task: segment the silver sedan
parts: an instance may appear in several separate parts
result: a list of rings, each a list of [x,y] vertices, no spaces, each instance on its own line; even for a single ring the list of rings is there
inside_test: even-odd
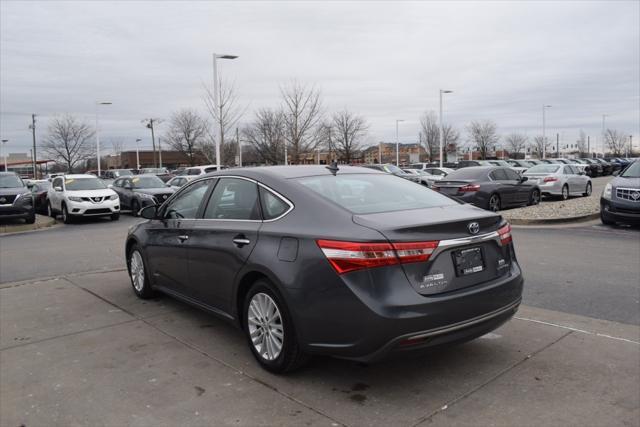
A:
[[[568,199],[571,195],[576,195],[587,196],[591,195],[592,189],[591,179],[582,172],[574,165],[552,164],[542,164],[531,167],[522,175],[530,181],[537,184],[543,195],[559,196],[564,200]]]

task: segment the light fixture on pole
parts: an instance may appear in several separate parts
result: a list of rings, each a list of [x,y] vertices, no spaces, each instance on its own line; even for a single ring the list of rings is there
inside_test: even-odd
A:
[[[220,115],[219,107],[218,103],[219,93],[219,82],[217,74],[217,59],[228,59],[230,60],[238,58],[238,55],[220,54],[213,53],[213,86],[214,107],[217,115]],[[219,126],[220,128],[217,133],[215,148],[216,152],[216,170],[220,171],[220,145],[223,132],[222,126],[220,126],[220,123],[214,123],[214,127]]]
[[[5,144],[10,140],[6,139],[3,139],[1,140],[2,144],[2,151],[4,162],[4,172],[6,172],[8,171],[7,166],[7,156]]]
[[[404,120],[402,119],[396,119],[395,124],[396,122],[396,166],[400,167],[399,166],[399,142],[398,127],[398,123],[400,122],[404,122]]]
[[[542,108],[543,131],[542,150],[542,159],[546,159],[546,109],[553,107],[550,105],[543,105]]]
[[[139,151],[139,143],[141,140],[142,139],[138,138],[136,140],[136,169],[139,170],[140,170],[140,166]]]
[[[96,136],[96,147],[97,167],[98,177],[101,177],[101,162],[100,149],[99,126],[99,106],[104,105],[112,105],[112,102],[104,101],[105,102],[96,101],[96,132],[95,130]]]
[[[444,135],[443,126],[443,94],[454,92],[450,90],[445,90],[439,89],[439,101],[440,101],[439,105],[440,109],[439,120],[439,165],[441,169],[443,166],[443,146],[444,138],[443,133]]]
[[[609,114],[602,114],[602,141],[601,146],[602,144],[602,151],[604,157],[605,149],[605,121]]]

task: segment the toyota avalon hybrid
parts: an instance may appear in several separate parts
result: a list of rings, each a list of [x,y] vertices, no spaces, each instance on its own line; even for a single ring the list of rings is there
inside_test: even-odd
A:
[[[310,355],[321,354],[368,362],[388,355],[466,341],[494,330],[514,315],[521,301],[523,278],[514,250],[510,226],[499,214],[465,204],[409,181],[367,168],[327,166],[263,167],[222,171],[206,175],[187,184],[161,205],[142,208],[141,216],[149,220],[132,226],[126,239],[126,260],[134,292],[141,298],[149,298],[158,290],[234,322],[245,333],[248,345],[260,365],[273,372],[287,372],[301,365]]]

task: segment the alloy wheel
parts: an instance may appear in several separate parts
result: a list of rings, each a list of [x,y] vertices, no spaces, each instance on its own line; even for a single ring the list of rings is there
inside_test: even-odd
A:
[[[489,206],[490,210],[496,212],[498,211],[500,207],[500,203],[499,198],[497,195],[492,195],[489,201]]]
[[[539,191],[535,190],[534,190],[531,197],[531,203],[532,205],[536,205],[539,204],[540,200],[540,195]]]
[[[569,197],[569,191],[567,186],[563,186],[562,191],[562,198],[563,200],[567,200]]]
[[[130,272],[133,285],[136,291],[141,292],[143,291],[145,278],[144,266],[141,254],[138,250],[134,250],[131,255],[130,260]]]
[[[586,193],[585,191],[586,196],[590,196],[592,192],[592,187],[591,183],[588,183],[586,189]]]
[[[268,294],[260,292],[255,294],[251,299],[247,313],[247,324],[252,344],[257,353],[264,359],[270,361],[275,360],[280,354],[282,350],[284,342],[284,332],[282,316],[278,307],[274,300]]]

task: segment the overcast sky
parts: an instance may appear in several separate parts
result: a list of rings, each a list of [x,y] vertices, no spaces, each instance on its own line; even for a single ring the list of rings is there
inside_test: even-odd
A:
[[[640,1],[624,1],[374,2],[222,2],[0,1],[0,135],[9,141],[9,152],[28,152],[31,142],[30,113],[38,113],[37,138],[45,136],[47,117],[66,112],[95,121],[95,100],[114,102],[100,110],[101,138],[123,137],[128,148],[134,147],[136,136],[150,147],[150,134],[139,121],[146,117],[168,118],[171,112],[186,106],[204,111],[203,84],[212,84],[211,52],[237,54],[240,59],[219,62],[220,75],[235,81],[242,105],[248,106],[243,122],[251,121],[255,108],[280,105],[279,87],[292,79],[320,88],[327,113],[345,107],[365,117],[370,124],[369,141],[395,141],[395,119],[405,119],[400,125],[400,141],[417,141],[419,115],[426,110],[438,110],[438,88],[454,90],[445,97],[445,120],[462,130],[470,120],[493,119],[502,134],[518,130],[532,136],[542,133],[542,104],[552,104],[547,114],[547,135],[559,133],[563,142],[574,142],[580,129],[599,139],[603,113],[608,115],[607,126],[634,135],[634,146],[640,147]]]

